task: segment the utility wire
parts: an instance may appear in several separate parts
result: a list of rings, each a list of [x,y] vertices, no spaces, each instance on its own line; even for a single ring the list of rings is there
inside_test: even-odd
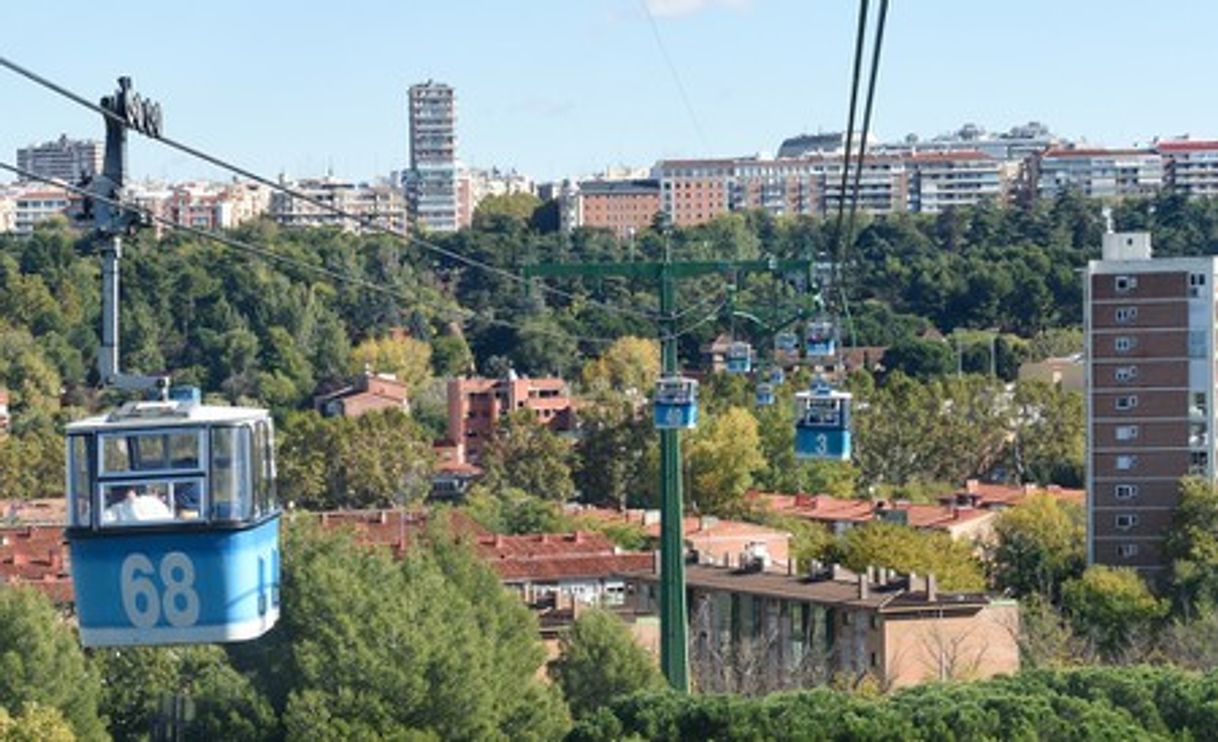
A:
[[[414,235],[389,228],[366,216],[353,214],[330,204],[169,137],[163,135],[149,138],[184,153],[310,204],[325,212],[351,220],[368,229],[400,239],[466,265],[527,285],[528,281],[518,274],[456,252]],[[122,117],[15,62],[0,55],[0,65],[27,79],[107,118],[126,125]],[[611,312],[652,320],[657,319],[658,313],[640,311],[581,297],[570,292],[540,283],[541,290],[572,300],[586,301]]]
[[[860,5],[857,28],[847,124],[845,136],[845,148],[840,189],[839,205],[835,231],[836,246],[834,252],[834,279],[839,278],[841,269],[840,263],[846,199],[852,148],[857,100],[864,49],[869,0],[860,0]]]
[[[648,0],[638,0],[648,21],[660,52],[667,66],[677,88],[682,101],[692,123],[694,129],[705,151],[710,151],[710,146],[674,63],[668,52],[657,23],[648,5]]]
[[[520,330],[526,329],[519,325],[502,319],[480,316],[468,310],[458,311],[421,299],[416,295],[409,295],[395,288],[286,256],[264,247],[201,228],[179,223],[155,213],[149,208],[92,193],[86,189],[55,178],[40,175],[31,171],[0,161],[0,168],[30,179],[59,187],[71,192],[114,207],[140,213],[150,220],[177,231],[214,241],[241,252],[323,276],[410,303],[422,303],[450,316],[444,317],[445,321],[478,322]],[[555,332],[544,328],[528,328],[528,331],[559,338],[599,344],[612,344],[616,339],[575,334],[564,331]]]
[[[881,0],[872,50],[867,93],[865,103],[859,153],[855,171],[850,212],[840,258],[843,264],[848,260],[849,253],[853,245],[855,224],[858,205],[862,171],[864,166],[867,138],[869,133],[887,14],[890,0]],[[847,290],[843,279],[838,286],[851,337],[851,347],[856,347],[854,323],[850,314]]]

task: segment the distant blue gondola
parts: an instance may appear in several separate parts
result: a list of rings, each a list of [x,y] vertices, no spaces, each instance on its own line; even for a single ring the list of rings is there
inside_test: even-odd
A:
[[[698,384],[695,380],[682,377],[665,377],[657,383],[654,406],[654,426],[658,429],[688,429],[696,427],[698,418],[697,392]]]
[[[774,346],[774,358],[775,362],[781,365],[787,366],[796,364],[799,360],[799,340],[797,335],[792,332],[782,332],[775,335]]]
[[[766,382],[757,384],[755,401],[757,406],[761,407],[774,405],[775,400],[774,385]]]
[[[809,391],[796,393],[796,425],[795,454],[798,459],[811,460],[849,460],[852,453],[850,423],[851,393],[833,390],[824,380],[817,380]]]
[[[836,324],[830,319],[821,318],[809,322],[806,327],[805,338],[805,347],[806,355],[811,359],[829,359],[835,356],[837,351],[837,331]]]
[[[779,367],[775,366],[770,368],[768,382],[775,386],[781,385],[785,380],[785,372]]]
[[[81,642],[87,647],[205,643],[247,640],[262,635],[276,623],[280,609],[279,509],[276,501],[272,422],[266,409],[200,406],[195,392],[164,401],[129,403],[109,414],[78,421],[67,426],[68,540]]]
[[[751,345],[746,342],[735,341],[729,345],[725,361],[726,371],[731,374],[746,374],[751,372],[753,350]]]

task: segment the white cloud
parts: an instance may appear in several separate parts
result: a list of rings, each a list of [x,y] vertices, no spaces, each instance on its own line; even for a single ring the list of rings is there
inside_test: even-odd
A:
[[[733,9],[741,9],[751,4],[753,0],[645,0],[648,10],[657,17],[679,17],[689,15],[713,8],[722,7]]]

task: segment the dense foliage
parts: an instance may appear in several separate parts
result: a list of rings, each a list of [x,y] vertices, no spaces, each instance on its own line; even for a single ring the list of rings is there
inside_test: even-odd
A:
[[[822,689],[773,695],[759,699],[720,695],[640,694],[616,701],[578,724],[566,738],[572,742],[587,742],[633,738],[656,740],[712,739],[723,740],[850,740],[1119,739],[1161,740],[1211,738],[1215,727],[1214,707],[1218,707],[1218,673],[1198,674],[1171,668],[1134,667],[1035,671],[980,682],[926,685],[878,697]]]

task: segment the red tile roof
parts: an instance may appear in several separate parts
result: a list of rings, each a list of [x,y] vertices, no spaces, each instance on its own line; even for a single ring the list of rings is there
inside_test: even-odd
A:
[[[919,152],[911,155],[906,159],[916,162],[953,161],[995,160],[994,156],[975,150],[953,150],[938,152]]]
[[[1137,155],[1151,155],[1155,154],[1154,150],[1129,148],[1121,149],[1111,149],[1097,148],[1081,149],[1051,148],[1042,153],[1041,157],[1045,159],[1054,158],[1093,157]]]
[[[1218,140],[1178,140],[1174,141],[1160,141],[1154,147],[1159,151],[1176,152],[1203,151],[1208,150],[1218,150]]]
[[[630,552],[610,555],[596,554],[576,555],[553,559],[512,559],[493,561],[489,564],[505,582],[543,582],[570,579],[583,579],[606,578],[620,575],[651,572],[654,567],[654,555],[649,552]]]

